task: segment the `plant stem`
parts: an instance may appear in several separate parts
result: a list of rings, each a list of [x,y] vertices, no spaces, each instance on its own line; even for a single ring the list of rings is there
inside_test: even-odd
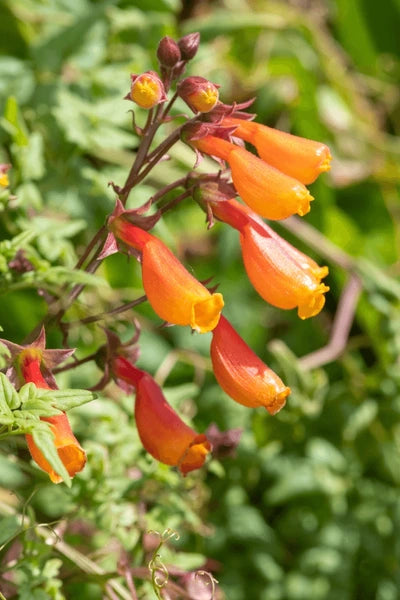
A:
[[[125,312],[147,300],[147,296],[143,295],[135,300],[110,310],[78,320],[67,323],[68,327],[78,326],[79,325],[92,323],[103,319],[109,316],[116,315]]]

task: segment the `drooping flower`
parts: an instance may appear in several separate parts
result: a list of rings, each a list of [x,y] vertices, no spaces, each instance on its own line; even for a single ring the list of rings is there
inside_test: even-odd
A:
[[[260,157],[267,163],[304,184],[311,184],[322,173],[330,170],[331,155],[328,147],[323,143],[290,134],[252,121],[227,117],[221,123],[227,127],[237,126],[234,135],[250,143],[255,146]]]
[[[212,204],[212,209],[215,216],[239,230],[243,261],[248,276],[253,286],[263,299],[276,307],[284,309],[291,309],[297,307],[299,317],[303,319],[314,316],[320,312],[324,305],[325,301],[324,293],[330,289],[320,281],[328,274],[328,267],[320,267],[317,263],[284,240],[256,215],[251,210],[233,199]]]
[[[272,370],[257,356],[235,330],[226,318],[222,316],[213,334],[210,351],[214,374],[221,388],[233,399],[237,402],[248,407],[264,407],[271,414],[277,413],[284,405],[290,390]]]
[[[86,461],[86,454],[73,434],[67,415],[63,413],[50,417],[42,417],[41,420],[50,423],[51,429],[54,436],[54,445],[61,460],[70,476],[73,477],[84,468]],[[38,388],[53,389],[48,384],[44,378],[41,371],[41,352],[37,347],[23,349],[18,358],[18,366],[22,377],[25,383],[33,382]],[[62,479],[59,474],[55,472],[33,440],[32,435],[27,434],[26,437],[27,444],[32,457],[41,469],[48,473],[50,478],[53,483],[60,483]]]
[[[131,88],[129,93],[125,98],[131,100],[144,109],[149,109],[167,100],[167,98],[163,83],[157,73],[150,71],[145,72],[145,73],[138,75],[131,74]]]
[[[219,98],[218,86],[202,77],[194,76],[183,79],[178,86],[177,91],[178,95],[186,102],[193,112],[207,113],[213,109],[217,103]]]
[[[117,379],[121,379],[134,387],[136,391],[135,410],[135,419],[140,438],[145,449],[156,459],[165,464],[178,467],[181,472],[185,475],[189,472],[202,466],[208,453],[211,449],[211,445],[204,434],[197,434],[194,430],[184,423],[167,402],[161,389],[150,375],[134,366],[122,356],[118,356],[113,360],[112,369],[114,375]]]
[[[217,325],[224,302],[221,293],[212,293],[191,275],[167,247],[158,238],[128,222],[122,216],[114,218],[108,226],[118,239],[133,248],[141,252],[142,260],[142,273],[144,290],[152,307],[159,317],[171,323],[179,325],[190,325],[193,330],[203,333],[210,331]]]
[[[295,179],[283,173],[243,148],[215,136],[208,135],[199,139],[194,139],[189,142],[200,151],[227,161],[230,167],[233,182],[238,193],[246,204],[258,214],[264,217],[275,220],[283,219],[295,214],[302,216],[308,213],[310,209],[310,202],[313,198],[305,186]]]

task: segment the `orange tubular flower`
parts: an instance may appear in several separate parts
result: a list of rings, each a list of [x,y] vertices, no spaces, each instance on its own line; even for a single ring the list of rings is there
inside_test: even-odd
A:
[[[114,376],[134,386],[136,390],[135,416],[138,432],[144,448],[156,459],[165,464],[178,467],[184,475],[193,470],[203,466],[206,456],[211,451],[211,445],[204,434],[198,434],[183,422],[167,402],[161,389],[149,374],[135,367],[121,355],[113,360],[112,368]]]
[[[324,293],[330,289],[320,281],[328,274],[328,267],[319,267],[317,263],[296,249],[278,235],[265,223],[234,199],[228,201],[212,204],[213,213],[218,218],[239,230],[243,261],[248,276],[253,286],[263,299],[278,308],[287,309],[298,307],[298,316],[303,319],[314,316],[320,312],[324,305],[325,301]]]
[[[224,302],[221,293],[211,294],[205,287],[190,274],[166,246],[159,239],[145,231],[129,223],[122,218],[116,217],[109,226],[117,238],[142,253],[142,273],[144,290],[152,307],[159,317],[171,323],[179,325],[189,325],[196,331],[203,333],[210,331],[217,325]]]
[[[245,149],[220,138],[212,136],[207,136],[203,138],[189,141],[192,145],[202,152],[226,160],[229,164],[231,170],[233,182],[238,193],[246,204],[258,214],[264,217],[275,220],[284,219],[296,213],[302,217],[310,211],[310,202],[313,198],[307,189],[302,183],[271,166]]]
[[[215,376],[222,389],[233,399],[240,404],[250,407],[263,407],[271,414],[275,414],[285,405],[286,399],[290,392],[290,388],[286,387],[281,380],[250,348],[238,334],[226,318],[221,316],[218,326],[214,329],[210,352]]]
[[[222,124],[230,127],[237,126],[234,135],[250,143],[255,146],[260,157],[270,165],[304,184],[309,184],[315,181],[320,174],[330,170],[331,155],[328,146],[322,143],[293,135],[255,122],[227,117]]]
[[[40,419],[51,424],[51,429],[54,435],[54,444],[60,458],[70,476],[72,477],[83,469],[86,463],[86,455],[84,450],[80,446],[71,429],[67,415],[65,413],[51,417],[43,417]],[[19,365],[23,379],[27,383],[32,382],[39,388],[51,389],[43,377],[40,369],[41,355],[40,349],[27,349],[22,351],[19,357]],[[59,483],[63,480],[52,468],[42,453],[35,444],[31,435],[27,434],[26,437],[27,444],[32,457],[39,466],[42,469],[48,473],[50,478],[53,483]]]

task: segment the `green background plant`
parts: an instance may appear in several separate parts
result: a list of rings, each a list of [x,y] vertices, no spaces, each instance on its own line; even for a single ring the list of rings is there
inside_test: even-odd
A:
[[[161,36],[200,31],[203,43],[188,72],[219,82],[224,103],[256,97],[253,109],[259,121],[328,143],[334,156],[334,169],[311,187],[316,200],[305,221],[324,236],[316,242],[311,233],[276,225],[277,231],[330,269],[328,303],[322,314],[308,321],[264,304],[243,275],[237,233],[220,224],[207,233],[202,212],[188,199],[161,220],[155,230],[201,280],[214,275],[226,300],[226,314],[247,342],[278,372],[293,390],[286,407],[275,417],[235,405],[216,385],[209,363],[209,336],[192,336],[186,328],[156,329],[160,322],[147,305],[104,321],[127,338],[134,332],[133,315],[139,315],[142,325],[140,367],[157,374],[171,404],[202,431],[213,421],[222,429],[242,427],[244,431],[235,457],[212,461],[207,468],[184,479],[143,452],[133,422],[133,400],[111,385],[96,401],[71,410],[74,431],[88,454],[88,464],[70,488],[52,485],[30,462],[22,436],[3,443],[0,457],[1,569],[0,589],[7,598],[38,599],[129,597],[125,580],[117,572],[118,559],[126,553],[131,567],[145,567],[151,555],[143,533],[148,529],[176,528],[182,539],[162,550],[164,563],[188,569],[201,567],[207,557],[228,600],[396,600],[400,586],[400,434],[399,351],[400,347],[398,231],[399,139],[399,0],[356,0],[279,2],[234,0],[202,2],[111,0],[3,0],[0,4],[0,162],[12,162],[11,191],[0,194],[0,322],[3,337],[20,343],[45,315],[46,301],[36,290],[57,296],[63,283],[89,283],[84,295],[65,317],[70,322],[111,309],[142,294],[139,267],[122,256],[110,256],[95,277],[72,270],[78,256],[113,207],[113,193],[107,182],[124,183],[138,140],[132,132],[129,106],[122,98],[129,89],[129,75],[157,67],[155,49]],[[326,344],[349,273],[356,273],[363,283],[346,349],[338,359],[308,370],[305,357]],[[130,198],[130,208],[141,204],[164,185],[184,175],[193,167],[194,154],[180,143]],[[81,359],[104,342],[104,333],[96,324],[69,328],[69,342]],[[91,363],[58,375],[59,388],[86,388],[96,383],[102,373]],[[22,273],[8,265],[20,247],[36,270]],[[137,570],[137,589],[142,598],[155,597],[150,585]],[[49,528],[34,525],[52,522],[66,546],[44,543],[56,537]],[[49,347],[61,345],[60,331],[48,328]],[[337,257],[328,240],[347,254]],[[19,591],[6,579],[12,570]],[[14,565],[12,549],[20,548]],[[188,111],[177,103],[176,113]]]

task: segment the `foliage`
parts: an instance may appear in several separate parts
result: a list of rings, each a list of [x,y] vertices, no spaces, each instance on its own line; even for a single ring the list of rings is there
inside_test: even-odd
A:
[[[244,431],[235,457],[213,459],[203,471],[185,477],[145,455],[133,424],[133,399],[111,384],[96,400],[70,410],[75,432],[88,454],[88,465],[70,487],[55,486],[29,462],[22,437],[3,440],[0,458],[1,566],[0,592],[8,599],[130,598],[129,575],[134,578],[140,597],[154,598],[147,567],[156,546],[147,530],[178,530],[181,541],[163,545],[162,560],[173,575],[200,568],[212,570],[228,600],[397,599],[399,585],[399,426],[400,394],[398,368],[400,341],[397,217],[399,130],[397,0],[390,0],[377,7],[373,0],[304,2],[232,1],[178,3],[172,0],[132,1],[4,0],[0,7],[0,163],[12,163],[10,191],[0,192],[0,323],[3,337],[20,342],[44,319],[49,301],[56,304],[78,284],[86,285],[84,293],[65,315],[63,332],[82,363],[77,369],[58,371],[58,387],[83,391],[99,382],[100,368],[83,360],[104,343],[104,331],[89,319],[95,315],[127,339],[134,333],[133,315],[142,321],[140,368],[151,371],[165,388],[169,402],[203,431],[212,420],[223,430],[241,427]],[[223,102],[242,101],[254,96],[258,121],[329,143],[334,155],[332,174],[311,186],[315,200],[305,229],[288,221],[275,227],[302,250],[328,262],[330,292],[324,312],[308,322],[264,304],[244,277],[235,232],[220,224],[207,233],[198,206],[186,201],[159,222],[154,230],[192,267],[200,281],[214,276],[225,296],[234,299],[225,311],[247,342],[273,366],[293,391],[285,408],[275,417],[235,405],[216,385],[208,360],[209,335],[191,336],[187,328],[159,328],[149,307],[142,304],[117,316],[112,311],[142,294],[139,269],[118,254],[107,258],[96,275],[73,269],[88,242],[113,208],[115,194],[107,182],[124,183],[138,145],[124,96],[130,75],[157,67],[154,49],[163,35],[176,37],[199,30],[203,41],[190,69],[221,85]],[[162,187],[193,169],[194,154],[180,143],[171,149],[172,161],[161,162],[130,199],[130,208],[139,207]],[[23,409],[3,403],[5,411],[29,411],[29,420],[48,429],[34,414],[50,391],[30,387],[11,394]],[[350,338],[339,320],[337,332],[345,337],[326,359],[315,353],[327,344],[343,299],[347,299]],[[50,324],[47,330],[50,348],[63,344],[61,332]],[[68,408],[56,390],[51,390],[55,410]],[[179,99],[173,114],[188,112]],[[177,197],[179,190],[167,194],[165,204]]]

